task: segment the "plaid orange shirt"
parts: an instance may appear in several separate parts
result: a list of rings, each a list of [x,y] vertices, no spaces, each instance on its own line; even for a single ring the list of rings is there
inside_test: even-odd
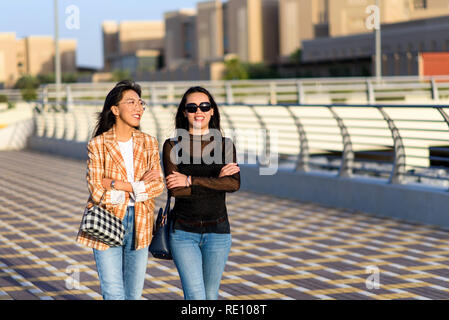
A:
[[[113,204],[111,201],[111,190],[107,191],[102,185],[102,179],[107,178],[115,180],[128,182],[125,164],[116,137],[115,126],[108,131],[90,140],[87,147],[88,152],[87,169],[87,182],[90,195],[86,208],[90,208],[95,205],[99,205],[123,220],[126,213],[129,200],[129,193],[126,191],[125,202],[121,204]],[[154,211],[155,203],[154,199],[162,193],[164,189],[164,184],[162,176],[158,179],[150,182],[145,182],[145,192],[147,196],[145,201],[135,202],[135,250],[149,246],[153,231]],[[138,130],[134,130],[132,134],[133,141],[134,173],[134,181],[139,181],[147,170],[154,169],[161,170],[158,142],[155,138]],[[109,246],[79,230],[76,241],[79,243],[98,250],[107,250]]]

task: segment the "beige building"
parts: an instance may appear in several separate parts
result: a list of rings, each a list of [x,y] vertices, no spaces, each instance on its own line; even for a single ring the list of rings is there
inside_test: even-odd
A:
[[[349,35],[353,34],[373,32],[366,25],[366,21],[370,14],[367,10],[368,7],[376,4],[376,0],[341,0],[339,1],[329,1],[329,18],[329,35],[332,37]],[[381,23],[391,23],[408,20],[407,19],[409,8],[408,4],[410,0],[380,0],[380,11]]]
[[[196,17],[196,10],[192,9],[180,9],[182,10],[167,12],[164,14],[165,22],[165,41],[164,52],[165,66],[171,70],[185,66],[196,62],[197,58]]]
[[[219,0],[202,2],[197,4],[196,34],[197,42],[197,63],[202,64],[221,59],[224,55],[224,12],[223,3]]]
[[[366,11],[368,7],[375,4],[377,0],[280,0],[279,14],[280,42],[280,56],[285,59],[302,47],[302,41],[325,37],[336,37],[373,32],[365,26],[367,19],[371,13]],[[449,15],[449,0],[380,0],[380,9],[381,23],[388,24],[426,18]]]
[[[165,28],[164,22],[158,21],[124,21],[120,23],[113,21],[105,21],[102,24],[104,59],[104,71],[112,71],[116,69],[127,69],[134,73],[140,71],[137,69],[130,69],[128,68],[142,66],[152,68],[151,66],[158,58],[162,53],[164,44]],[[153,62],[148,63],[149,59]]]
[[[25,74],[34,75],[54,73],[54,62],[55,56],[54,41],[51,36],[31,36],[17,40],[15,33],[0,33],[0,83],[7,87],[13,86],[19,77]],[[77,44],[76,40],[70,39],[60,39],[61,68],[63,72],[76,72],[76,52]]]
[[[228,0],[226,12],[227,26],[227,37],[229,53],[236,54],[242,61],[251,63],[270,62],[276,61],[278,57],[279,40],[278,39],[278,0]]]
[[[281,58],[287,59],[292,54],[301,47],[302,41],[321,37],[325,37],[329,35],[329,22],[328,18],[329,6],[329,0],[280,0],[279,5],[279,30],[280,52]]]
[[[12,86],[15,82],[18,77],[17,49],[17,42],[15,33],[1,33],[0,36],[0,84],[3,84],[5,86]]]
[[[263,47],[262,42],[262,12],[260,2],[260,0],[228,0],[227,5],[227,25],[228,29],[227,33],[228,37],[229,52],[237,55],[241,61],[252,63],[263,62],[263,55],[262,51]]]
[[[376,3],[375,0],[341,0],[337,1],[329,1],[329,32],[330,36],[342,36],[354,34],[373,32],[366,27],[366,20],[369,15],[366,11],[367,7]],[[381,23],[389,24],[398,22],[442,16],[449,14],[449,0],[380,0],[380,7]]]
[[[18,40],[18,59],[21,64],[21,73],[33,75],[54,73],[55,68],[54,62],[55,58],[54,39],[50,36],[31,36],[26,38]],[[76,40],[64,39],[60,39],[59,44],[61,59],[61,66],[62,72],[76,72],[76,50],[77,44]]]

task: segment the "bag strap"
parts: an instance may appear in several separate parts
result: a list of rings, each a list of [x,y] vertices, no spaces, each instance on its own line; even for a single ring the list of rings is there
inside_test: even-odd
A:
[[[105,173],[106,169],[106,165],[105,161],[106,155],[106,149],[104,140],[104,136],[102,133],[101,137],[103,152],[103,169]],[[101,208],[101,204],[105,195],[102,195],[104,196],[100,199],[100,203],[98,204]]]

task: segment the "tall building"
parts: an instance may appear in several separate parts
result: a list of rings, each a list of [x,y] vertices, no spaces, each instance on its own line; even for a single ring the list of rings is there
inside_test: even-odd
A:
[[[164,22],[158,21],[124,21],[120,23],[113,21],[106,21],[102,23],[104,59],[104,71],[113,71],[117,69],[125,69],[129,70],[134,74],[140,71],[151,71],[157,69],[160,57],[163,53],[165,30]]]
[[[228,0],[226,11],[227,27],[227,37],[229,53],[236,54],[242,61],[252,63],[259,63],[264,61],[273,62],[277,60],[279,43],[278,36],[278,0]]]
[[[263,59],[265,62],[272,63],[277,62],[279,58],[279,0],[262,0],[261,4],[262,6],[262,41]]]
[[[292,54],[296,51],[301,48],[303,40],[307,40],[322,37],[327,37],[329,34],[329,0],[280,0],[279,7],[279,26],[280,52],[281,58],[287,59]]]
[[[175,69],[184,65],[195,63],[197,59],[196,16],[196,10],[192,9],[183,9],[176,11],[166,12],[164,16],[165,20],[165,34],[166,32],[164,51],[165,64],[168,69]]]
[[[0,85],[9,87],[14,84],[18,77],[17,47],[17,42],[15,33],[0,33]]]
[[[257,63],[263,61],[262,48],[262,14],[260,0],[228,0],[227,9],[227,20],[229,48],[229,53],[235,53],[243,62]]]
[[[0,33],[0,83],[7,87],[13,86],[19,77],[26,74],[35,76],[41,74],[49,74],[55,72],[54,64],[55,56],[54,39],[50,36],[31,36],[17,40],[15,33]],[[61,60],[61,66],[62,72],[76,72],[76,54],[77,42],[73,39],[60,39],[59,41]]]
[[[220,59],[224,56],[224,32],[223,5],[220,0],[215,0],[213,1],[201,2],[197,4],[196,34],[197,42],[197,62],[201,64]]]

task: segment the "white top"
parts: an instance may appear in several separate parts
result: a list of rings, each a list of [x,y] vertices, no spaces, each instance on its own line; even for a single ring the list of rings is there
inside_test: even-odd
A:
[[[126,142],[122,142],[118,141],[118,144],[124,161],[127,174],[127,179],[130,183],[134,182],[134,164],[133,159],[134,161],[133,154],[133,140],[132,138]],[[131,196],[128,206],[134,206],[135,201]]]
[[[125,142],[118,142],[119,147],[125,164],[125,168],[127,173],[127,178],[128,182],[132,184],[133,191],[130,195],[128,206],[134,206],[135,202],[140,202],[144,201],[148,199],[148,195],[146,192],[145,185],[144,181],[134,182],[134,167],[133,146],[133,142],[132,137],[129,141]],[[123,204],[125,201],[125,191],[119,190],[111,190],[111,200],[112,204]]]

